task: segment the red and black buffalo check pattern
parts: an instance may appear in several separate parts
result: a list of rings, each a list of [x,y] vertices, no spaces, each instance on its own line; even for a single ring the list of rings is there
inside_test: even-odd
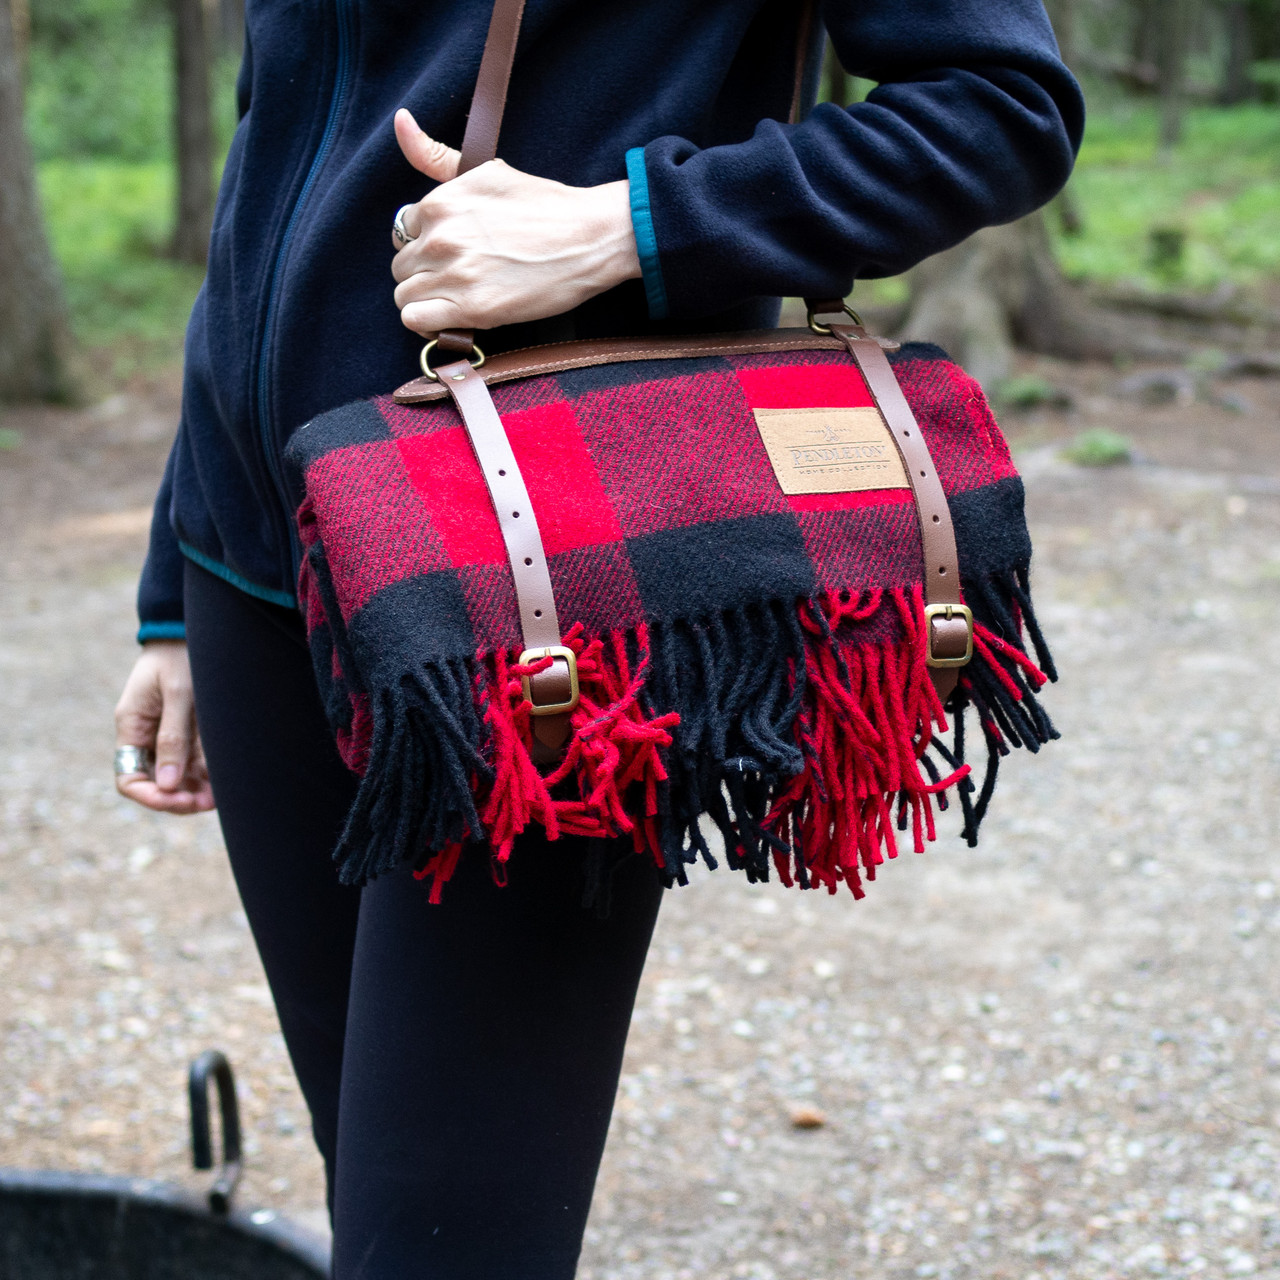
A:
[[[546,549],[560,618],[598,635],[651,618],[691,616],[757,599],[798,598],[871,586],[905,586],[922,580],[914,504],[907,490],[787,497],[779,488],[752,414],[754,408],[868,406],[874,403],[853,361],[841,352],[817,351],[607,365],[496,386],[492,394],[527,484]],[[499,524],[461,421],[451,403],[401,407],[388,398],[346,407],[313,422],[291,443],[290,458],[309,496],[343,620],[350,630],[389,593],[413,593],[437,652],[455,656],[519,646],[518,615]],[[997,521],[1016,505],[1016,473],[1006,444],[977,386],[957,366],[910,346],[891,357],[931,448],[949,499],[965,499]],[[987,559],[973,543],[973,522],[960,521],[961,557]]]
[[[749,611],[785,607],[795,640],[777,640],[777,678],[793,690],[794,743],[769,764],[717,728],[713,748],[700,713],[685,705],[644,706],[705,735],[683,749],[719,752],[724,769],[755,767],[776,788],[803,764],[805,643],[793,614],[814,602],[884,597],[887,609],[833,612],[847,643],[904,642],[901,603],[918,597],[923,570],[915,506],[906,489],[802,497],[782,494],[757,428],[752,410],[874,405],[860,372],[845,352],[813,351],[615,363],[494,386],[493,398],[526,481],[546,550],[561,623],[584,640],[621,637],[644,671],[651,634],[667,700],[679,704],[679,666],[718,643],[740,665],[751,648],[741,637],[774,634]],[[494,655],[507,662],[522,649],[514,591],[497,519],[460,418],[448,400],[409,408],[383,398],[350,405],[317,418],[296,433],[286,452],[305,553],[299,589],[328,711],[349,765],[385,774],[413,740],[420,765],[481,793],[494,775],[492,702],[502,693]],[[929,445],[953,512],[966,596],[999,643],[1021,652],[1029,546],[1021,488],[1010,453],[978,386],[936,348],[910,344],[889,357]],[[715,780],[701,779],[693,800],[668,794],[695,765],[679,766],[682,727],[651,762],[647,821],[661,823],[678,811],[686,862],[698,803],[715,808]],[[450,818],[423,816],[396,855],[381,853],[351,879],[405,858],[437,857],[447,841],[485,843],[481,819],[464,798]],[[451,727],[432,739],[405,705],[405,688],[430,676],[415,696],[424,708],[464,703]],[[984,711],[983,732],[1034,746],[1052,727],[1030,730],[997,710]],[[390,819],[371,794],[363,800],[366,827],[348,830],[348,846]],[[1006,700],[1031,692],[1012,658],[999,657],[1012,674]],[[681,878],[665,834],[659,840],[668,874]],[[749,718],[725,692],[723,715]]]

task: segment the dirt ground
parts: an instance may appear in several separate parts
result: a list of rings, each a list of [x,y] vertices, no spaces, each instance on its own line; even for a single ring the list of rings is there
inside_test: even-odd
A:
[[[1150,406],[1119,398],[1114,369],[1028,366],[1071,390],[1074,407],[1008,418],[1027,484],[1037,549],[1035,593],[1064,677],[1046,700],[1065,737],[1038,758],[1011,762],[977,851],[946,835],[929,853],[889,865],[865,902],[746,885],[723,873],[668,896],[646,974],[580,1272],[581,1280],[869,1280],[870,1276],[1011,1280],[1129,1280],[1143,1276],[1280,1276],[1280,865],[1280,734],[1274,678],[1280,599],[1280,380],[1241,379],[1219,385],[1220,396]],[[110,709],[133,652],[132,599],[154,487],[177,411],[176,386],[164,382],[81,411],[10,411],[1,423],[21,435],[0,461],[0,1164],[141,1174],[188,1182],[184,1067],[204,1047],[224,1047],[239,1071],[249,1166],[241,1199],[319,1224],[323,1189],[307,1123],[212,818],[168,820],[128,807],[112,790]],[[1092,425],[1127,432],[1139,449],[1134,465],[1084,470],[1060,460],[1059,444]],[[820,1128],[792,1125],[799,1106],[821,1112]]]

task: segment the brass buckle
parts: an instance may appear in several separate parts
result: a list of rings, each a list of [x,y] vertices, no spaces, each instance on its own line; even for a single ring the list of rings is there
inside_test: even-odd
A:
[[[963,667],[972,660],[974,649],[974,622],[971,608],[962,604],[944,603],[946,604],[927,604],[924,609],[928,650],[926,661],[929,667],[942,669]],[[967,626],[967,647],[963,656],[954,658],[937,657],[932,653],[933,643],[932,622],[934,618],[942,618],[949,621],[957,617],[963,618]]]
[[[816,320],[817,312],[810,308],[807,312],[808,327],[816,334],[820,336],[831,336],[832,328]],[[847,302],[842,304],[842,311],[857,325],[863,328],[863,321],[859,314]]]
[[[563,645],[526,649],[519,657],[518,665],[524,666],[548,657],[563,659],[567,662],[570,680],[570,694],[567,700],[559,703],[539,704],[534,701],[528,676],[522,677],[522,688],[525,699],[531,704],[531,714],[535,716],[545,716],[570,713],[578,706],[580,697],[577,658],[573,650]]]
[[[432,339],[425,345],[420,356],[420,367],[427,378],[434,381],[439,381],[439,374],[429,364],[429,354],[438,344],[438,340]],[[478,346],[473,344],[472,350],[474,357],[470,362],[473,369],[478,369],[486,363],[486,357]]]

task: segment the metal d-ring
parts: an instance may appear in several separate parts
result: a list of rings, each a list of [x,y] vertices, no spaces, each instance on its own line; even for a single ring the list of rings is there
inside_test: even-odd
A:
[[[438,346],[438,340],[433,339],[426,344],[420,356],[420,365],[425,376],[430,380],[439,381],[439,374],[429,365],[429,353]],[[472,344],[473,357],[470,362],[473,369],[478,369],[485,364],[486,357],[478,345]]]
[[[833,331],[830,327],[821,323],[815,319],[817,313],[811,307],[807,312],[807,318],[808,326],[812,332],[821,336],[830,336]],[[859,314],[846,302],[841,304],[843,312],[859,327],[863,327],[863,321]]]

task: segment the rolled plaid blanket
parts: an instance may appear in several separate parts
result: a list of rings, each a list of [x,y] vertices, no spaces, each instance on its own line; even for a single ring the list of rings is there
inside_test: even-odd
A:
[[[970,845],[992,795],[999,758],[1017,745],[1034,751],[1057,734],[1035,695],[1054,670],[1031,607],[1023,487],[979,386],[934,347],[910,344],[889,357],[937,466],[954,521],[965,601],[974,613],[974,655],[949,702],[951,726],[927,670],[920,530],[909,488],[784,494],[763,441],[757,411],[875,405],[858,368],[844,351],[814,350],[618,362],[534,376],[490,386],[541,528],[566,644],[577,654],[581,696],[564,760],[546,775],[532,763],[522,678],[550,661],[524,666],[512,576],[489,494],[457,412],[449,401],[405,406],[388,397],[344,406],[296,431],[286,453],[304,549],[298,590],[325,707],[344,759],[362,780],[336,855],[344,881],[357,883],[409,862],[438,896],[467,847],[487,852],[499,878],[524,827],[599,838],[604,859],[618,836],[650,855],[669,884],[700,858],[715,867],[703,817],[721,831],[730,868],[835,892],[841,880],[858,896],[905,832],[917,853],[935,836],[934,809],[955,789]],[[974,786],[964,748],[964,710],[975,709],[988,752],[983,784]]]

